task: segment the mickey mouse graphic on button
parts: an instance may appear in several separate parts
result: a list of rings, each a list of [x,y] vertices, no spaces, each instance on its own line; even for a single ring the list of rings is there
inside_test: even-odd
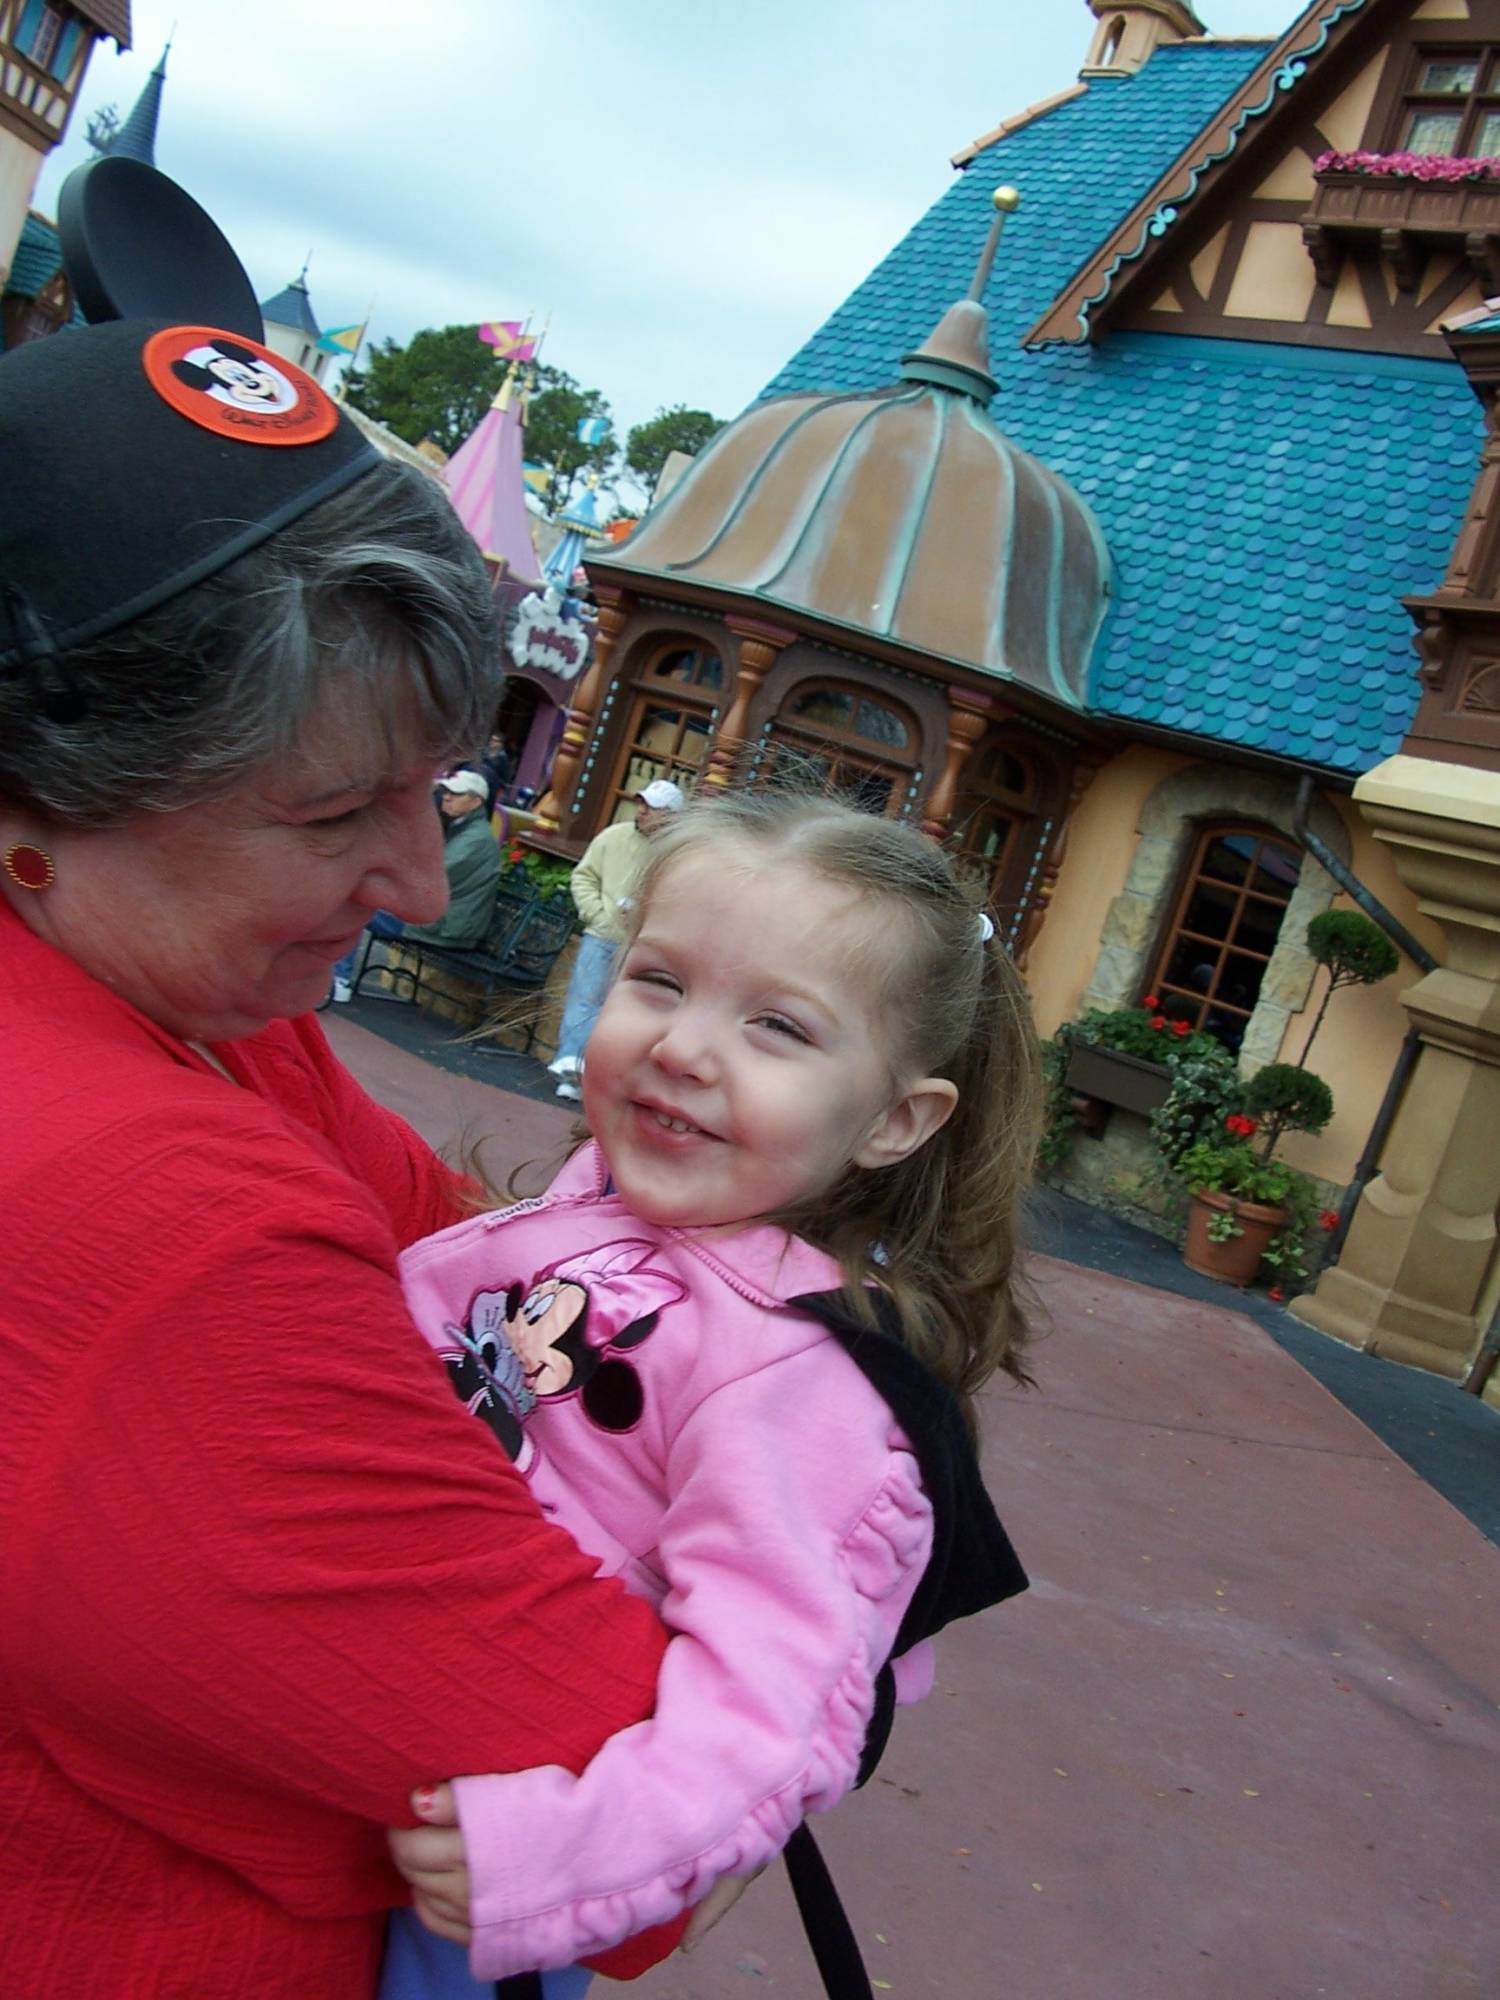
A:
[[[331,434],[338,424],[337,409],[320,385],[303,370],[246,336],[208,327],[174,326],[153,335],[142,352],[142,363],[151,386],[172,408],[199,427],[244,442],[267,445],[309,444]]]
[[[538,1402],[578,1396],[588,1419],[605,1432],[627,1432],[639,1421],[645,1403],[637,1372],[618,1355],[639,1345],[655,1328],[660,1312],[687,1297],[686,1287],[649,1263],[659,1247],[641,1239],[624,1239],[549,1265],[528,1281],[476,1292],[462,1326],[450,1323],[445,1330],[452,1344],[440,1351],[454,1388],[471,1412],[484,1420],[523,1473],[534,1458],[535,1445],[522,1426]]]

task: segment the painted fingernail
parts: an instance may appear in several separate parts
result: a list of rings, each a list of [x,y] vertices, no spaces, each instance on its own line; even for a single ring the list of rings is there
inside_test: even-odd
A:
[[[428,1786],[417,1789],[412,1796],[413,1809],[420,1818],[430,1818],[436,1806],[436,1788]]]

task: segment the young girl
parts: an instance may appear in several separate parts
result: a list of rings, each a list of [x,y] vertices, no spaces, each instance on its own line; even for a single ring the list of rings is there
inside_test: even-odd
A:
[[[569,1964],[681,1911],[721,1876],[754,1870],[854,1784],[884,1740],[891,1700],[916,1700],[931,1685],[930,1635],[1024,1586],[1025,1580],[980,1484],[973,1444],[973,1395],[997,1368],[1021,1380],[1015,1220],[1031,1163],[1038,1105],[1036,1041],[1020,979],[939,849],[908,828],[825,800],[734,794],[692,809],[656,839],[613,988],[591,1038],[582,1091],[592,1137],[542,1196],[459,1224],[405,1253],[409,1306],[466,1400],[517,1460],[543,1503],[607,1569],[655,1601],[672,1632],[653,1720],[616,1736],[579,1778],[554,1767],[457,1781],[471,1891],[472,1967],[477,1979]],[[385,1995],[474,1994],[461,1955],[403,1916],[393,1927]]]

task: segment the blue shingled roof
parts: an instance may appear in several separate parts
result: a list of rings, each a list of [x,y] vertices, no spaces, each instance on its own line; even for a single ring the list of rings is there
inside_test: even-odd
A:
[[[61,267],[61,249],[56,229],[33,214],[28,214],[23,224],[16,250],[5,285],[7,294],[33,298],[51,281]]]
[[[1009,225],[986,296],[999,391],[991,412],[1010,436],[1075,484],[1097,512],[1118,567],[1118,605],[1096,649],[1090,687],[1092,709],[1353,773],[1396,750],[1417,703],[1410,621],[1397,599],[1440,582],[1477,463],[1483,421],[1457,363],[1166,335],[1108,335],[1099,346],[1022,350],[1017,343],[1079,266],[1264,57],[1270,43],[1162,48],[1134,78],[1103,79],[985,150],[764,391],[869,390],[894,380],[901,354],[917,346],[948,304],[965,292],[990,219],[993,188],[1011,181],[1026,200]]]

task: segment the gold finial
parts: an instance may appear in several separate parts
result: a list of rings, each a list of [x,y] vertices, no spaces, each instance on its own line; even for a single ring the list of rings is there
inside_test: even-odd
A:
[[[967,296],[974,301],[982,301],[1007,218],[1020,207],[1022,199],[1020,191],[1013,186],[1005,185],[996,189],[991,198],[995,214],[975,275]]]

